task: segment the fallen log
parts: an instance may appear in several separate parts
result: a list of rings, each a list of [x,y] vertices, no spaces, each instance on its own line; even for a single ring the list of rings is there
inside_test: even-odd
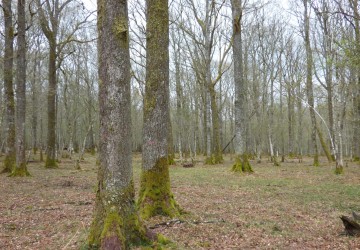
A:
[[[357,214],[353,212],[353,218],[351,218],[347,216],[341,216],[340,218],[342,221],[344,225],[345,229],[345,233],[346,235],[355,236],[360,236],[360,221],[357,220]]]

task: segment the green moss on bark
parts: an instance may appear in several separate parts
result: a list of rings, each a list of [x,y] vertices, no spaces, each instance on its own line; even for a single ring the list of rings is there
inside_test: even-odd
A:
[[[176,165],[175,159],[175,155],[173,154],[169,154],[168,159],[168,165]]]
[[[222,154],[212,154],[211,156],[206,158],[205,160],[205,164],[210,165],[214,165],[219,164],[223,162],[223,159]]]
[[[134,193],[134,185],[132,181],[127,188],[120,189],[118,194],[113,194],[105,193],[105,191],[101,192],[98,190],[96,198],[95,216],[92,223],[88,240],[88,248],[93,249],[113,249],[112,246],[121,246],[121,249],[127,249],[132,245],[147,244],[151,244],[151,240],[148,236],[145,226],[143,225],[135,208]],[[103,184],[99,183],[99,189]]]
[[[27,163],[24,163],[19,166],[20,167],[15,167],[11,174],[10,173],[9,177],[26,177],[31,176],[27,169],[26,164]]]
[[[276,156],[275,155],[271,157],[271,162],[273,162],[274,166],[280,166],[280,164]]]
[[[0,172],[3,173],[11,173],[15,168],[15,163],[16,159],[15,154],[9,154],[7,155],[6,156],[4,162],[4,169]]]
[[[313,166],[317,167],[320,166],[319,157],[317,154],[315,156],[314,154],[314,159]]]
[[[232,172],[243,173],[253,173],[253,170],[251,165],[249,161],[249,158],[247,154],[242,154],[244,155],[238,156],[236,157],[235,162],[231,170]]]
[[[337,165],[334,172],[335,172],[336,175],[340,175],[344,173],[344,169],[343,166],[341,166]]]
[[[51,159],[48,157],[47,156],[45,164],[45,168],[58,168],[58,165],[55,159]]]
[[[157,161],[156,165],[150,170],[145,171],[143,170],[141,174],[140,194],[139,196],[138,205],[139,211],[141,218],[146,219],[158,215],[162,215],[171,217],[175,217],[180,215],[180,209],[173,196],[171,192],[170,184],[170,180],[168,166],[168,161],[167,157],[163,157]]]

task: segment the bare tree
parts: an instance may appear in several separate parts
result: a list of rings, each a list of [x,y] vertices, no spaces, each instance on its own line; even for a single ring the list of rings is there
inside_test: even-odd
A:
[[[47,157],[45,167],[50,168],[57,167],[56,158],[56,112],[57,114],[56,105],[56,101],[58,81],[57,71],[65,57],[63,53],[67,45],[72,42],[79,42],[75,37],[76,32],[82,28],[82,25],[86,23],[90,15],[86,17],[81,21],[75,23],[71,23],[72,26],[66,28],[66,31],[60,30],[63,14],[67,9],[69,12],[69,6],[73,4],[72,8],[76,9],[77,0],[52,1],[46,0],[43,3],[39,0],[35,0],[38,7],[39,16],[41,28],[48,42],[49,47],[48,76],[48,93],[47,97],[48,107],[48,116]],[[60,41],[59,32],[65,33]]]

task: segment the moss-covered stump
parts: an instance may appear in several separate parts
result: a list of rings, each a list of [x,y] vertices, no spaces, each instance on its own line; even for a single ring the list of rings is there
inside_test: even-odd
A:
[[[131,183],[128,188],[122,188],[116,192],[107,193],[98,191],[96,198],[95,215],[90,230],[88,241],[88,249],[128,249],[133,245],[151,245],[153,240],[156,240],[156,235],[152,236],[150,235],[141,221],[135,207],[133,182]]]
[[[54,168],[58,168],[58,165],[55,159],[51,159],[48,157],[47,156],[45,164],[45,168],[51,168],[49,169]]]
[[[235,158],[235,162],[231,170],[232,172],[243,173],[252,173],[253,171],[251,164],[250,164],[248,156],[246,154],[242,154],[244,155],[238,156]]]
[[[138,204],[139,211],[141,218],[146,219],[158,215],[162,215],[172,217],[172,218],[180,215],[180,209],[173,196],[170,186],[170,182],[169,171],[167,163],[167,158],[160,158],[157,162],[153,168],[149,170],[142,170],[141,176],[140,189]]]
[[[14,169],[9,176],[10,177],[26,177],[31,176],[27,169],[26,164],[21,164],[21,166],[17,167],[14,168]]]

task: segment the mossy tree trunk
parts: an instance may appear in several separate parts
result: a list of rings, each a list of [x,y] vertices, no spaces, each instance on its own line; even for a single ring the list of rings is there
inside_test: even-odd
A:
[[[25,36],[26,31],[25,8],[25,0],[18,0],[17,6],[18,6],[17,10],[18,17],[17,21],[18,25],[17,44],[18,48],[17,50],[17,54],[16,89],[17,102],[16,111],[16,166],[10,176],[29,176],[26,165],[25,146],[26,144],[25,139],[26,97],[26,41]]]
[[[100,129],[99,152],[100,165],[98,175],[98,188],[96,196],[95,212],[89,236],[89,247],[97,249],[128,249],[130,245],[142,241],[147,241],[146,231],[140,220],[136,210],[134,186],[132,172],[131,122],[130,75],[129,37],[127,1],[107,0],[98,0],[98,29],[99,37],[98,44],[99,66],[99,83]]]
[[[316,138],[316,117],[314,109],[315,108],[314,103],[313,85],[312,81],[313,61],[312,51],[310,41],[310,20],[308,8],[308,0],[303,0],[304,10],[304,39],[306,51],[306,91],[308,102],[309,109],[311,120],[311,138],[313,146],[314,159],[313,163],[314,167],[319,165],[318,150]]]
[[[15,105],[13,85],[13,58],[14,52],[13,48],[14,34],[12,16],[11,0],[2,0],[3,5],[2,7],[4,14],[4,26],[5,34],[4,57],[4,89],[5,95],[6,117],[6,142],[4,166],[2,173],[8,173],[12,172],[15,166],[16,159],[15,140]]]
[[[143,150],[143,157],[139,199],[138,204],[141,217],[145,219],[160,214],[172,217],[179,215],[179,211],[170,189],[170,181],[168,163],[168,158],[169,112],[169,28],[168,0],[149,0],[146,2],[147,10],[147,18],[146,37],[147,41],[146,56],[146,80],[144,104]]]
[[[248,122],[247,117],[247,108],[246,104],[247,88],[245,80],[244,82],[243,58],[241,26],[241,20],[243,15],[242,2],[241,0],[232,0],[231,3],[232,10],[233,28],[233,50],[234,72],[235,96],[235,108],[234,106],[235,114],[235,153],[237,157],[232,170],[238,172],[252,172],[252,168],[248,161],[248,158],[246,152],[246,127],[245,123]]]

